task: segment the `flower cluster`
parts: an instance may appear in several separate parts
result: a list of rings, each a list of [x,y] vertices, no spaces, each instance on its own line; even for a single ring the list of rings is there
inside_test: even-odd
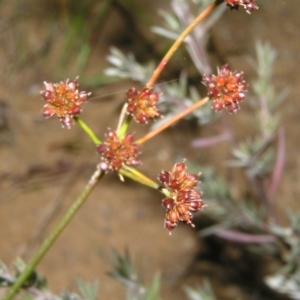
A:
[[[99,165],[102,170],[106,172],[109,171],[118,171],[124,165],[132,166],[136,166],[140,164],[140,160],[137,157],[140,152],[140,146],[134,143],[134,138],[132,134],[126,134],[123,138],[119,138],[116,132],[109,129],[106,135],[106,139],[104,142],[97,146],[98,153],[102,155],[101,160]]]
[[[144,124],[148,122],[149,119],[152,120],[160,116],[159,110],[155,106],[159,99],[159,95],[151,89],[145,88],[144,87],[141,91],[137,91],[134,87],[128,90],[127,95],[128,100],[127,101],[128,105],[127,109],[127,113],[133,116],[136,122],[140,124]]]
[[[243,78],[243,72],[230,72],[228,64],[218,69],[218,75],[205,75],[203,78],[203,84],[207,86],[208,90],[208,95],[213,101],[212,107],[213,107],[215,111],[221,111],[224,107],[231,113],[235,113],[240,109],[239,102],[245,98],[245,94],[248,86]]]
[[[87,97],[92,94],[84,91],[79,91],[78,88],[79,84],[78,83],[77,78],[71,81],[67,80],[63,82],[57,83],[52,83],[44,82],[45,88],[44,90],[40,92],[47,103],[43,106],[42,113],[45,117],[50,117],[56,115],[60,120],[64,128],[65,127],[70,128],[73,123],[73,117],[81,113],[82,110],[81,105],[86,101]]]
[[[246,12],[250,14],[252,10],[253,11],[258,9],[258,7],[255,1],[256,0],[225,0],[226,4],[232,9],[238,9],[240,5],[241,6],[246,10]]]
[[[181,162],[174,165],[174,166],[171,172],[163,171],[159,174],[158,179],[163,185],[163,192],[168,196],[162,200],[162,205],[166,210],[166,215],[164,224],[166,229],[168,229],[170,233],[177,225],[181,221],[185,222],[194,226],[192,222],[193,214],[194,213],[201,209],[204,205],[201,198],[201,192],[197,189],[198,179],[198,175],[188,173],[185,163]]]

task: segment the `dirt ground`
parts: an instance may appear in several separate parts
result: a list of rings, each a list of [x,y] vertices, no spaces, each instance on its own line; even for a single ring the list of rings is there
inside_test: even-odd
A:
[[[62,15],[56,20],[45,16],[52,5],[59,5],[59,1],[46,1],[42,6],[36,1],[2,1],[0,5],[1,22],[0,27],[0,64],[2,71],[0,75],[0,179],[0,241],[0,259],[9,266],[17,256],[28,260],[36,248],[83,187],[94,170],[98,157],[92,144],[80,129],[75,126],[70,130],[62,129],[56,119],[44,120],[40,113],[43,103],[39,94],[43,81],[58,81],[66,78],[60,76],[59,56],[65,36],[58,34],[54,36],[53,46],[46,56],[24,55],[24,53],[38,53],[42,47],[53,22],[63,20]],[[100,280],[100,299],[125,299],[125,289],[107,274],[111,269],[111,252],[113,248],[121,252],[128,249],[136,266],[142,275],[143,282],[148,285],[158,271],[162,277],[161,299],[187,299],[181,287],[187,285],[196,286],[201,284],[203,278],[216,276],[224,271],[215,264],[204,262],[196,268],[192,266],[198,253],[204,246],[196,231],[187,225],[181,224],[170,237],[163,227],[164,212],[160,205],[161,194],[127,180],[122,184],[115,175],[109,175],[100,183],[74,219],[39,265],[38,270],[47,277],[50,289],[55,292],[65,289],[76,290],[76,278],[80,277],[87,281]],[[244,70],[247,80],[253,80],[255,74],[247,60],[255,55],[255,41],[269,42],[278,53],[273,76],[274,84],[279,91],[286,87],[289,91],[288,98],[281,107],[282,121],[286,135],[286,163],[284,177],[275,200],[278,213],[287,209],[299,210],[300,187],[298,183],[300,163],[299,140],[300,105],[298,101],[300,93],[299,75],[300,55],[300,1],[256,0],[261,9],[249,16],[242,11],[227,11],[213,28],[211,38],[215,44],[214,55],[228,61],[233,69]],[[177,156],[198,158],[195,150],[188,146],[192,138],[197,137],[200,131],[191,130],[183,124],[182,129],[174,128],[145,144],[142,156],[143,164],[140,169],[153,179],[161,169],[169,170]],[[115,12],[101,32],[82,77],[101,73],[107,64],[105,58],[111,45],[124,43],[128,36],[127,23]],[[117,123],[119,110],[124,99],[124,94],[120,93],[94,100],[85,105],[82,117],[101,138],[107,127],[114,127]],[[240,290],[235,282],[225,283],[221,280],[216,283],[219,299],[260,299],[254,288],[248,293]],[[128,89],[133,83],[125,82],[99,88],[93,90],[93,96],[100,96]],[[246,109],[234,118],[233,124],[239,137],[243,137],[249,126],[249,119],[245,117]],[[157,12],[162,5],[167,8],[170,2],[158,3],[143,1],[149,16],[160,22]],[[220,157],[220,149],[212,149],[201,157],[214,161],[213,157]],[[63,75],[70,78],[75,77],[73,65],[69,64]],[[147,131],[147,127],[133,127],[138,137]],[[154,39],[136,19],[140,32]],[[222,169],[222,162],[218,161],[216,165]],[[134,44],[132,52],[140,47]],[[22,17],[18,17],[19,10],[23,11]],[[76,58],[76,53],[69,53],[72,57]],[[130,48],[132,41],[124,47]]]

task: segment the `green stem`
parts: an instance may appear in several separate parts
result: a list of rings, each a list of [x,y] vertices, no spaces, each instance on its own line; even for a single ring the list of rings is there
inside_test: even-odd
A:
[[[123,138],[125,135],[129,126],[130,122],[132,118],[130,115],[126,115],[127,108],[128,104],[126,102],[122,109],[119,120],[117,129],[117,133],[119,137],[119,138]]]
[[[56,240],[78,211],[90,194],[103,175],[101,171],[97,169],[92,176],[87,184],[78,197],[73,203],[66,213],[55,227],[46,238],[40,247],[32,258],[28,263],[23,271],[8,291],[4,296],[2,300],[11,300],[16,294],[26,281],[27,279],[44,256],[52,246]]]
[[[134,168],[126,166],[123,167],[123,168],[119,170],[119,173],[135,181],[154,189],[158,190],[159,188],[159,184],[155,182],[140,172]]]
[[[97,145],[101,144],[101,140],[99,140],[95,134],[89,126],[82,120],[78,117],[74,117],[74,119],[79,126],[85,131],[92,140],[93,141],[95,145]]]

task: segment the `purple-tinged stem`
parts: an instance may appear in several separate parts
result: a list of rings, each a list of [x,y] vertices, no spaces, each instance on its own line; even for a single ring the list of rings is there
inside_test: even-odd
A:
[[[275,194],[281,179],[285,163],[285,133],[283,128],[281,126],[278,131],[278,144],[276,160],[272,176],[270,185],[268,191],[268,196],[271,200],[273,198]]]
[[[225,239],[241,243],[266,243],[275,242],[276,240],[275,236],[269,235],[263,235],[251,234],[238,231],[234,230],[224,229],[219,229],[215,234],[220,237]]]

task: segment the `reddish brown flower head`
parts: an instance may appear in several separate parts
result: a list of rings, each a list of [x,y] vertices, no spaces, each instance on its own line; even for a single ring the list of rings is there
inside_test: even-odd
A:
[[[163,171],[159,174],[158,179],[162,183],[164,187],[163,189],[167,196],[167,198],[162,199],[162,206],[166,209],[165,226],[170,232],[175,228],[180,221],[186,222],[192,226],[194,226],[192,222],[193,214],[194,213],[201,209],[204,205],[201,198],[201,192],[197,189],[198,179],[198,175],[188,173],[186,166],[184,162],[175,164],[171,172]]]
[[[44,90],[40,92],[47,103],[43,106],[42,114],[46,117],[50,117],[56,115],[60,120],[63,126],[69,128],[73,123],[73,117],[81,113],[82,110],[81,105],[86,101],[87,97],[92,94],[84,91],[79,91],[78,88],[79,84],[78,83],[77,78],[71,81],[67,80],[63,82],[57,83],[50,83],[44,82],[45,88]]]
[[[128,105],[127,109],[127,113],[133,116],[136,122],[140,124],[144,124],[148,122],[149,119],[152,120],[160,116],[159,110],[155,106],[159,99],[159,95],[151,89],[145,88],[144,87],[141,91],[137,91],[134,87],[128,90],[127,95],[128,100],[127,101]]]
[[[101,161],[99,167],[104,171],[118,171],[124,165],[132,166],[136,166],[140,164],[140,160],[137,157],[140,152],[140,146],[134,143],[134,138],[132,134],[127,134],[124,138],[120,139],[115,131],[108,129],[108,133],[106,135],[106,140],[101,144],[97,146],[98,153],[102,155]]]
[[[228,64],[218,69],[218,75],[205,75],[203,78],[203,84],[207,86],[208,90],[208,96],[212,99],[213,103],[212,106],[215,111],[220,111],[225,108],[231,113],[235,113],[240,109],[239,103],[245,98],[245,94],[248,86],[243,78],[243,72],[230,72]]]
[[[255,0],[225,0],[226,4],[232,9],[238,9],[240,5],[241,6],[246,10],[246,12],[250,14],[251,12],[258,9],[258,5],[256,4]]]

